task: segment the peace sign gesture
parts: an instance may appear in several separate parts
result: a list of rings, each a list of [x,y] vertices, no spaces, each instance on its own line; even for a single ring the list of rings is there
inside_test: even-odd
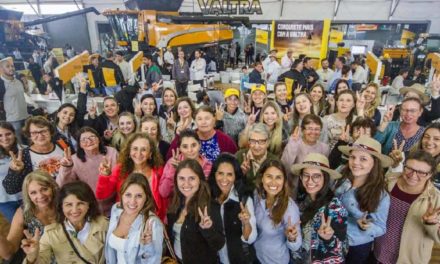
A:
[[[174,114],[172,111],[168,114],[165,112],[167,128],[170,130],[174,130],[176,126],[176,123],[174,119]]]
[[[11,160],[9,168],[14,171],[18,172],[23,170],[24,168],[24,163],[22,160],[22,149],[20,149],[19,148],[18,153],[16,156],[11,150],[9,153],[12,160]]]
[[[289,242],[294,242],[298,236],[298,230],[297,226],[299,226],[300,222],[299,220],[296,224],[292,224],[290,215],[288,218],[288,222],[287,226],[285,230],[285,234]]]
[[[395,105],[386,106],[388,107],[388,108],[383,118],[383,122],[386,122],[387,123],[391,121],[395,110],[396,105],[395,107]]]
[[[216,120],[223,120],[224,114],[224,105],[222,102],[219,106],[216,102],[215,106],[216,110],[215,114],[216,118]]]
[[[242,225],[246,225],[250,223],[250,214],[248,210],[246,205],[245,205],[241,202],[240,201],[240,206],[241,210],[238,216],[238,217],[242,223]]]
[[[106,156],[104,156],[102,161],[101,162],[99,167],[99,171],[100,175],[109,176],[111,172],[110,164],[109,163]]]
[[[284,121],[288,122],[292,117],[293,115],[293,109],[288,107],[285,107],[285,114],[283,116]]]
[[[330,216],[327,217],[327,221],[325,218],[325,214],[323,213],[321,213],[321,224],[318,230],[318,235],[324,240],[329,240],[333,237],[334,233],[334,231],[332,227],[331,226],[331,220],[332,220]]]
[[[339,138],[339,140],[346,142],[348,142],[350,138],[350,125],[347,125],[344,130],[343,126],[342,129],[341,127],[342,132]]]
[[[357,115],[359,116],[363,116],[364,114],[364,113],[366,102],[363,96],[360,95],[358,91],[356,93],[356,105]]]
[[[203,229],[207,229],[211,228],[213,223],[209,215],[208,214],[207,206],[205,206],[203,213],[201,209],[199,206],[198,210],[200,218],[200,221],[199,226]]]
[[[370,215],[366,211],[362,217],[363,218],[357,219],[357,223],[360,229],[364,231],[365,231],[370,227],[370,223],[374,220],[368,217]]]
[[[189,117],[185,119],[184,119],[180,126],[176,129],[176,134],[180,134],[180,132],[188,128],[189,128],[191,121]]]
[[[428,207],[425,213],[422,217],[422,221],[423,220],[425,224],[429,224],[431,225],[440,223],[439,222],[439,220],[440,208],[434,208],[432,204],[431,198],[429,198],[428,201]]]
[[[302,85],[298,85],[296,89],[295,87],[294,94],[295,95],[299,95],[297,94],[301,93],[302,87]]]
[[[170,160],[170,163],[176,168],[180,162],[179,157],[180,153],[179,152],[179,148],[175,149],[177,150],[172,149],[172,156]]]
[[[298,141],[300,138],[300,131],[299,126],[296,126],[293,131],[293,132],[291,136],[294,141]]]
[[[246,114],[250,114],[251,113],[251,109],[252,101],[251,95],[249,95],[248,98],[247,102],[245,99],[244,104],[244,111]]]
[[[64,149],[64,155],[62,159],[60,161],[60,165],[64,167],[71,167],[73,165],[73,161],[71,155],[71,151],[70,147],[66,147],[68,148]]]
[[[246,175],[248,171],[249,172],[251,165],[250,160],[246,153],[243,153],[243,161],[240,167],[244,175]]]
[[[90,118],[91,119],[95,119],[95,118],[97,114],[97,107],[94,103],[88,110],[88,115]]]
[[[27,256],[26,257],[27,261],[31,263],[35,262],[37,260],[39,252],[39,248],[40,232],[39,228],[36,228],[34,235],[31,235],[29,231],[24,229],[23,234],[24,232],[25,237],[21,242],[21,247]]]
[[[260,111],[259,109],[255,114],[255,108],[252,108],[252,111],[248,118],[247,123],[249,126],[254,124],[256,121],[256,119]]]
[[[397,166],[399,163],[403,161],[403,155],[402,155],[405,143],[405,140],[403,140],[399,147],[397,144],[397,143],[396,139],[393,139],[393,148],[389,155],[394,161],[393,167]]]
[[[142,115],[142,111],[140,102],[136,99],[134,101],[133,99],[134,107],[134,112],[136,116],[141,117]]]
[[[106,129],[104,132],[104,138],[108,140],[110,140],[112,138],[114,131],[118,128],[116,127],[112,129]]]
[[[152,219],[149,219],[145,225],[144,231],[141,235],[141,239],[140,240],[141,244],[146,245],[146,244],[150,244],[152,241]]]

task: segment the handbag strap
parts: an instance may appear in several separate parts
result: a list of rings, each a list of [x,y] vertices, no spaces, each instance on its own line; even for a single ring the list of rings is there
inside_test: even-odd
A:
[[[75,253],[83,262],[87,264],[92,264],[89,262],[80,255],[78,251],[74,245],[72,240],[71,240],[70,236],[67,231],[64,225],[64,223],[62,223],[62,227],[65,234],[68,240],[70,245],[74,251]]]
[[[174,250],[169,237],[166,230],[165,226],[163,224],[163,233],[166,245],[171,256],[174,260],[177,260],[177,258],[175,254]]]

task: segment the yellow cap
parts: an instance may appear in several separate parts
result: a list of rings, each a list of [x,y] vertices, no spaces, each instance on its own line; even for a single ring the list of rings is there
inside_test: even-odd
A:
[[[251,89],[251,94],[255,92],[256,91],[260,91],[266,94],[266,87],[262,84],[256,84],[252,86]]]
[[[234,95],[238,97],[238,99],[240,94],[239,91],[237,89],[233,88],[229,88],[225,90],[224,94],[224,98],[227,98]]]
[[[385,59],[389,59],[390,57],[391,56],[387,53],[385,53],[383,57]]]

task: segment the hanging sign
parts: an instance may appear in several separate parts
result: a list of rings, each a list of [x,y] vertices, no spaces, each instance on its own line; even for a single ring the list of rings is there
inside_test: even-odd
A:
[[[240,15],[244,14],[248,15],[257,14],[261,15],[262,11],[261,7],[260,0],[198,0],[199,5],[201,10],[204,15],[229,15],[240,14]]]

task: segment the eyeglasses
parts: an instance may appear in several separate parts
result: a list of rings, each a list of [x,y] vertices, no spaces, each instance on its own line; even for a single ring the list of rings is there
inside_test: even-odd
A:
[[[317,128],[305,127],[304,129],[305,131],[314,132],[321,132],[321,128]]]
[[[268,139],[262,139],[258,140],[254,139],[249,139],[249,144],[254,145],[262,145],[266,144],[267,140]]]
[[[404,167],[404,172],[407,174],[411,175],[415,172],[417,176],[423,178],[427,177],[430,173],[431,172],[427,172],[416,170],[406,165]]]
[[[320,182],[318,181],[324,176],[321,174],[316,173],[314,174],[310,174],[302,173],[304,174],[300,175],[301,180],[304,181],[312,180],[312,182],[316,183]]]
[[[47,134],[49,131],[49,129],[43,129],[45,130],[35,131],[31,131],[29,132],[32,137],[36,137],[35,136]]]
[[[94,141],[98,138],[94,135],[91,136],[87,137],[85,137],[80,139],[80,142],[83,143]]]
[[[413,114],[417,113],[419,110],[415,109],[403,109],[402,107],[401,111],[402,113],[406,113]]]

